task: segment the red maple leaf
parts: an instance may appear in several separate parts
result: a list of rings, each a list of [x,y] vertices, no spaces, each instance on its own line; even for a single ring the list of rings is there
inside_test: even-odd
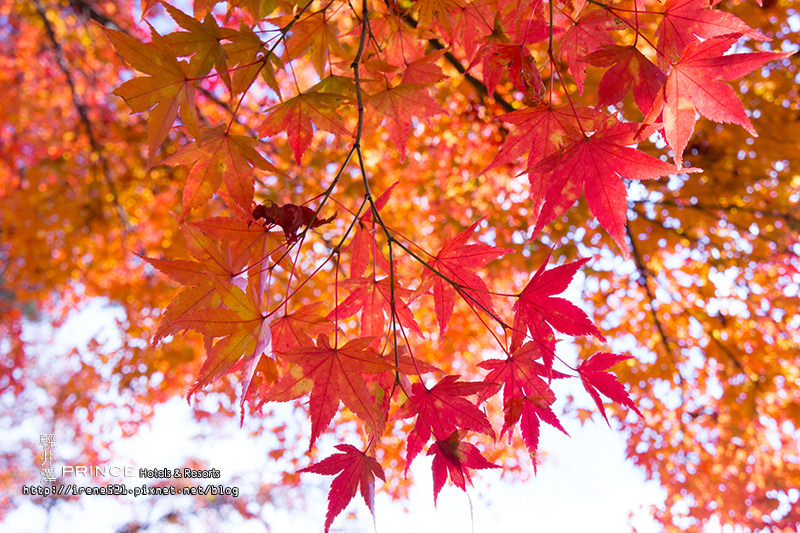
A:
[[[518,2],[509,2],[502,4],[502,8],[498,13],[496,7],[491,16],[496,17],[503,32],[513,42],[527,45],[548,39],[550,27],[547,16],[544,12],[544,6],[542,0],[526,0]],[[479,0],[471,4],[483,3],[488,7],[496,4],[496,0]],[[476,25],[487,25],[486,21],[492,19],[484,17],[475,21]]]
[[[268,316],[260,311],[261,298],[251,291],[246,292],[232,283],[213,277],[214,289],[225,307],[201,310],[186,316],[179,321],[185,325],[192,324],[192,328],[202,332],[207,338],[209,346],[206,358],[193,385],[188,393],[189,397],[204,386],[213,382],[228,373],[239,369],[243,371],[242,384],[244,393],[248,391],[258,359],[264,354],[271,354],[271,333]],[[210,346],[211,337],[221,337]],[[245,400],[245,394],[242,395],[242,405]]]
[[[402,77],[402,83],[415,85],[430,85],[447,78],[447,77],[436,63],[445,53],[442,49],[432,53],[412,62],[408,63]]]
[[[230,166],[232,173],[237,174],[237,166],[250,168],[246,161],[241,161],[242,157],[235,157],[236,152],[231,150],[233,137],[228,136],[222,128],[207,128],[202,130],[201,137],[194,142],[184,145],[175,153],[163,160],[160,164],[171,165],[186,165],[190,167],[184,187],[182,203],[183,207],[182,218],[185,218],[189,211],[207,203],[216,192],[222,182],[224,170]],[[223,161],[228,155],[233,156],[224,163]],[[248,198],[252,201],[252,191]],[[249,171],[248,180],[253,170]]]
[[[632,87],[635,102],[640,111],[645,114],[649,112],[655,99],[666,77],[664,73],[644,56],[635,46],[610,45],[596,51],[583,58],[593,66],[610,67],[605,73],[598,87],[598,106],[604,106],[619,103]]]
[[[661,22],[656,32],[658,56],[661,65],[666,66],[669,61],[677,59],[686,46],[695,40],[695,35],[705,39],[735,33],[748,38],[763,41],[770,40],[759,31],[752,28],[733,14],[714,8],[721,0],[667,0]]]
[[[536,101],[544,94],[544,85],[534,59],[525,45],[517,43],[499,43],[495,42],[486,44],[479,49],[471,66],[480,61],[482,65],[483,78],[488,94],[493,94],[502,74],[507,72],[515,88],[529,98]]]
[[[584,57],[602,46],[613,44],[613,40],[609,32],[614,26],[613,19],[606,10],[587,11],[567,30],[561,40],[560,55],[566,62],[580,92],[582,92],[588,63]]]
[[[309,472],[327,475],[337,475],[332,482],[328,497],[329,504],[326,516],[325,531],[327,533],[334,518],[345,509],[359,487],[362,496],[370,511],[374,515],[374,488],[375,476],[385,481],[383,470],[375,458],[351,445],[343,444],[335,447],[343,453],[338,453],[324,459],[318,463],[300,470],[299,472]]]
[[[757,135],[735,91],[722,81],[730,81],[742,77],[769,61],[791,56],[792,52],[777,53],[761,52],[723,55],[738,41],[740,33],[712,38],[702,42],[695,40],[687,45],[680,59],[669,74],[663,88],[659,93],[650,112],[644,122],[653,122],[663,110],[663,121],[666,140],[673,152],[677,164],[681,165],[683,152],[696,122],[695,112],[715,122],[741,124],[753,137]]]
[[[253,292],[260,299],[264,293],[269,277],[270,267],[277,263],[284,268],[291,268],[291,257],[286,252],[286,243],[277,232],[273,232],[262,226],[254,224],[249,220],[235,217],[214,217],[186,224],[185,234],[189,229],[193,230],[193,254],[197,253],[206,257],[205,261],[211,258],[213,267],[220,259],[229,262],[234,269],[229,275],[226,270],[219,274],[225,278],[235,278],[246,272],[248,285],[254,285]],[[214,242],[223,244],[221,254],[213,251],[218,248]],[[275,262],[270,264],[270,259]]]
[[[413,460],[429,440],[432,434],[436,440],[445,440],[456,428],[475,430],[494,437],[494,433],[486,416],[476,405],[464,397],[480,393],[490,385],[484,382],[459,382],[457,376],[450,375],[443,377],[431,390],[421,383],[414,383],[411,390],[412,394],[394,415],[396,419],[417,415],[415,426],[409,434],[407,443],[406,472]]]
[[[385,332],[384,325],[387,317],[392,317],[392,296],[394,296],[394,307],[395,315],[400,325],[422,336],[421,329],[414,318],[412,310],[403,299],[408,297],[412,291],[397,286],[396,281],[392,291],[391,280],[388,276],[378,279],[373,276],[368,276],[360,278],[345,280],[343,284],[352,288],[347,298],[338,305],[327,317],[331,320],[337,321],[351,316],[357,313],[361,313],[361,335],[365,337],[373,337],[374,343],[380,343],[380,338]]]
[[[471,483],[468,468],[475,469],[500,468],[501,467],[490,462],[480,453],[477,447],[467,442],[462,442],[466,432],[455,430],[445,439],[439,440],[430,447],[426,455],[434,455],[432,464],[434,499],[436,505],[437,496],[447,479],[448,475],[454,484],[466,492],[466,483]]]
[[[305,346],[281,354],[284,359],[301,367],[303,373],[299,375],[291,372],[278,381],[268,395],[268,400],[285,401],[295,398],[296,394],[304,392],[304,387],[296,386],[303,380],[309,380],[313,382],[310,401],[310,414],[312,429],[309,449],[313,446],[317,438],[330,422],[336,412],[341,401],[370,428],[374,429],[379,426],[382,416],[375,408],[364,378],[361,374],[376,374],[392,368],[390,364],[380,357],[378,353],[371,349],[372,338],[361,338],[350,341],[341,347],[332,347],[326,335],[319,335],[315,346]]]
[[[271,326],[273,341],[273,347],[276,352],[284,352],[293,349],[314,344],[311,337],[330,331],[332,325],[330,321],[319,313],[322,302],[315,302],[279,316],[271,321]]]
[[[457,288],[427,268],[423,275],[423,282],[432,278],[435,309],[441,333],[445,331],[454,307],[456,294],[460,293],[468,304],[489,313],[493,312],[492,300],[488,288],[483,280],[472,271],[499,257],[512,251],[491,246],[482,243],[466,244],[480,221],[478,221],[462,232],[446,241],[434,259],[429,262],[430,266],[438,271],[450,281],[458,284]]]
[[[585,108],[555,107],[548,104],[507,113],[501,117],[503,121],[516,126],[509,135],[487,170],[509,163],[513,163],[524,154],[528,152],[527,167],[532,167],[541,160],[559,150],[568,139],[581,132],[579,124],[586,128],[591,126],[600,114],[594,110]]]
[[[179,115],[186,128],[196,137],[201,135],[194,94],[196,82],[191,81],[192,74],[186,61],[179,61],[167,41],[151,26],[151,42],[146,44],[122,31],[104,28],[105,33],[121,56],[129,62],[131,66],[148,75],[144,77],[135,77],[125,82],[112,92],[124,99],[134,114],[152,109],[148,119],[148,144],[151,158],[167,136],[174,121]]]
[[[144,256],[136,254],[175,281],[188,286],[198,286],[211,283],[206,270],[203,264],[193,260],[181,259],[173,260],[153,258]]]
[[[273,136],[285,130],[297,163],[300,164],[302,155],[310,145],[314,131],[314,127],[345,137],[349,134],[341,115],[337,113],[337,108],[350,100],[350,95],[347,87],[340,84],[331,83],[329,78],[322,81],[310,89],[271,108],[258,129],[262,135]]]
[[[379,268],[388,273],[390,269],[389,262],[375,244],[375,237],[376,225],[373,220],[372,209],[368,209],[361,217],[354,236],[349,246],[352,248],[352,258],[350,268],[350,278],[359,278],[364,275],[370,262],[373,264],[373,272],[377,272]],[[394,189],[400,182],[396,181],[377,198],[374,203],[374,209],[379,213],[388,202]]]
[[[512,340],[512,351],[520,344],[527,330],[540,348],[548,372],[552,369],[554,337],[553,330],[569,335],[592,335],[601,340],[605,341],[604,337],[583,311],[564,298],[553,296],[566,290],[578,269],[587,262],[588,258],[565,264],[546,271],[544,270],[550,258],[550,253],[542,265],[519,295],[514,307],[515,313]]]
[[[598,393],[601,393],[613,401],[632,409],[642,418],[643,415],[632,401],[624,387],[617,379],[615,375],[606,371],[618,362],[631,358],[631,356],[626,356],[609,353],[599,352],[582,362],[577,369],[584,387],[593,399],[605,420],[610,425],[601,399]]]
[[[371,129],[375,128],[380,122],[384,123],[389,136],[392,142],[400,151],[402,160],[405,155],[406,146],[411,130],[411,116],[422,119],[445,112],[429,94],[427,88],[423,85],[401,83],[401,84],[387,89],[367,97],[365,102],[372,112],[368,113],[371,118],[368,123]]]
[[[195,77],[205,76],[214,67],[228,87],[231,87],[228,63],[222,42],[236,36],[239,32],[230,28],[220,27],[214,17],[207,14],[202,21],[186,14],[165,2],[161,3],[176,23],[188,31],[182,32],[175,32],[164,36],[164,40],[168,43],[178,56],[192,56],[189,65],[190,70]]]
[[[538,235],[542,228],[561,215],[578,200],[583,192],[591,212],[616,242],[626,257],[628,252],[624,231],[627,209],[627,192],[621,179],[648,179],[677,173],[675,166],[628,146],[637,142],[638,124],[620,123],[615,120],[609,120],[592,133],[584,132],[579,136],[570,138],[562,151],[542,160],[529,171],[532,190],[544,189],[544,201],[532,236]],[[696,169],[681,169],[683,173]]]
[[[534,360],[543,355],[543,351],[534,342],[527,342],[505,360],[493,359],[481,362],[477,365],[490,371],[484,380],[493,384],[485,393],[490,396],[503,387],[504,425],[501,434],[501,439],[507,431],[510,443],[516,423],[521,420],[521,430],[524,441],[532,458],[536,456],[539,437],[539,423],[541,419],[567,434],[550,407],[555,400],[555,395],[542,377],[553,378],[565,378],[570,376],[551,369]],[[533,467],[536,469],[536,460]]]

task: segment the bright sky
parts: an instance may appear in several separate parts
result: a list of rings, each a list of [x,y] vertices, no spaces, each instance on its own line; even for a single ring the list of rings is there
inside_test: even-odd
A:
[[[551,532],[628,532],[632,523],[639,533],[660,531],[647,514],[647,507],[663,501],[663,492],[657,484],[645,482],[642,473],[624,459],[624,437],[604,424],[588,423],[582,428],[576,421],[564,420],[571,439],[550,428],[543,429],[541,446],[551,454],[539,468],[538,476],[525,483],[513,484],[503,481],[493,472],[476,472],[470,494],[475,531],[520,531],[523,526]],[[251,469],[251,458],[264,456],[263,444],[249,437],[233,420],[218,439],[192,440],[190,410],[183,400],[174,400],[158,409],[153,425],[131,441],[119,443],[121,458],[111,463],[150,467],[157,466],[182,467],[187,454],[205,458],[209,466],[221,470],[223,485],[231,473]],[[379,491],[376,498],[376,522],[379,533],[443,530],[454,531],[471,531],[470,504],[467,495],[448,483],[439,495],[437,510],[433,506],[430,458],[421,455],[412,467],[416,483],[407,502],[394,502]],[[82,530],[90,517],[94,531],[113,531],[132,518],[146,516],[149,506],[134,507],[129,504],[132,498],[91,497],[83,496],[81,505],[59,506],[50,518],[48,531],[55,533]],[[274,532],[322,531],[327,503],[325,498],[330,477],[305,474],[302,490],[306,491],[305,509],[264,507],[262,515]],[[10,514],[3,526],[4,531],[45,532],[46,514],[31,503]],[[371,519],[362,500],[358,497],[334,523],[334,530],[372,532]],[[236,531],[264,531],[263,527],[255,523],[245,527],[236,527]],[[164,502],[152,516],[166,515],[169,506]],[[181,527],[163,524],[163,531],[180,531]],[[144,481],[136,479],[126,483],[133,486]],[[355,520],[346,518],[350,510],[356,514]],[[278,481],[276,470],[267,474]],[[250,496],[244,488],[239,498]]]
[[[433,506],[430,459],[421,453],[411,470],[416,480],[408,501],[393,502],[377,488],[376,519],[378,533],[430,531],[440,528],[455,531],[519,531],[524,528],[552,532],[629,532],[632,524],[639,533],[660,531],[648,514],[648,507],[664,502],[664,491],[654,482],[645,482],[643,474],[624,458],[625,434],[600,423],[590,421],[582,428],[576,419],[565,416],[562,421],[571,438],[546,425],[542,427],[540,447],[549,455],[530,482],[513,484],[500,479],[497,471],[475,471],[471,490],[472,520],[468,496],[448,483],[438,497],[438,509]],[[263,481],[278,483],[281,468],[263,459],[269,449],[264,437],[256,439],[240,428],[237,420],[229,420],[224,426],[210,428],[214,435],[201,440],[194,437],[198,427],[185,400],[177,398],[157,408],[151,427],[143,428],[135,438],[116,443],[117,457],[110,463],[146,467],[183,467],[188,456],[200,458],[221,471],[222,478],[216,482],[230,485],[233,474],[257,470]],[[49,518],[44,510],[29,502],[8,516],[1,529],[12,532],[67,532],[84,530],[90,518],[93,531],[114,531],[134,518],[151,522],[168,513],[172,504],[187,508],[193,496],[162,498],[154,510],[148,505],[137,505],[132,497],[83,496],[80,504],[57,505]],[[331,477],[305,473],[301,488],[276,498],[276,505],[263,507],[260,514],[275,532],[322,531],[327,504],[326,497]],[[110,338],[115,312],[98,302],[68,321],[52,343],[39,345],[44,357],[67,353],[70,346],[83,346],[94,335]],[[359,495],[335,521],[332,531],[373,532],[372,521]],[[562,382],[553,386],[559,399],[571,391],[579,399],[587,395]],[[151,531],[182,531],[184,527],[160,521]],[[321,440],[320,458],[333,453],[334,439]],[[255,522],[235,527],[237,532],[264,531],[264,526]],[[280,416],[292,421],[293,415],[287,404]],[[126,482],[129,487],[146,481],[134,478]],[[243,485],[240,498],[253,497]],[[200,519],[191,530],[204,531]],[[38,431],[33,423],[24,431]],[[27,435],[37,441],[39,435]],[[61,443],[65,451],[70,443]],[[93,482],[78,481],[85,486]]]

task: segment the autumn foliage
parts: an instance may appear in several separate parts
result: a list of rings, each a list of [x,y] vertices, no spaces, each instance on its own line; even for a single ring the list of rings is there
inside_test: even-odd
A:
[[[290,453],[297,472],[331,475],[325,531],[359,492],[372,512],[376,486],[402,497],[409,467],[420,454],[432,455],[433,501],[448,481],[465,491],[478,470],[498,468],[519,476],[537,468],[541,431],[565,431],[560,419],[596,417],[627,431],[630,457],[667,488],[668,501],[654,513],[667,530],[691,530],[713,520],[754,530],[791,531],[800,523],[796,487],[800,485],[800,323],[797,318],[800,108],[792,31],[798,20],[788,1],[628,0],[411,1],[267,0],[125,2],[37,1],[0,8],[3,83],[0,246],[1,392],[21,400],[47,392],[51,422],[85,436],[95,413],[115,407],[98,399],[111,392],[132,406],[121,427],[132,435],[157,404],[177,395],[218,400],[218,409],[242,420],[268,420],[273,402],[293,402],[309,430],[302,444],[281,439],[278,454]],[[33,360],[22,328],[27,321],[60,324],[82,301],[102,297],[125,312],[118,325],[122,346],[71,355],[77,366],[55,379]],[[585,390],[584,398],[557,398],[553,383],[572,379]],[[316,446],[324,436],[340,440],[333,455],[316,458]],[[98,454],[108,443],[86,442],[84,454]],[[577,346],[578,360],[562,347],[571,341]],[[10,497],[0,503],[0,513],[15,505]]]

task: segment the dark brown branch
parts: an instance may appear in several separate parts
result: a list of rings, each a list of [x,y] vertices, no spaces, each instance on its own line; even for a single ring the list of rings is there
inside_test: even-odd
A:
[[[673,352],[661,322],[657,315],[655,308],[655,297],[648,283],[650,274],[643,262],[635,243],[635,239],[628,224],[626,227],[626,232],[630,242],[632,254],[641,280],[641,284],[645,291],[649,301],[649,306],[652,317],[663,344],[668,354],[672,354]]]
[[[112,20],[105,15],[97,11],[94,7],[84,0],[70,0],[69,5],[86,18],[93,20],[106,27],[118,30],[122,30],[122,28]]]
[[[461,63],[451,52],[446,51],[444,57],[450,64],[456,68],[481,96],[488,97],[488,91],[485,84],[467,72],[465,67]],[[492,97],[496,103],[500,105],[506,112],[510,112],[516,109],[507,101],[497,91],[493,91]],[[437,39],[429,39],[429,43],[434,49],[441,50],[446,47]]]
[[[80,14],[88,19],[93,20],[97,22],[105,27],[118,30],[130,36],[130,32],[111,19],[96,10],[84,0],[70,0],[70,5]],[[210,91],[202,87],[197,87],[197,91],[220,108],[231,114],[233,113],[229,106],[226,104]],[[255,138],[257,137],[257,132],[251,128],[245,126],[249,134]]]
[[[450,51],[446,51],[444,57],[473,87],[481,96],[488,98],[489,94],[485,84],[467,72],[467,70],[458,59]],[[497,104],[501,106],[507,113],[516,110],[506,99],[495,90],[491,96]],[[416,29],[418,25],[418,21],[413,18],[410,14],[405,14],[394,11],[394,14],[411,27]],[[428,42],[435,50],[446,50],[445,46],[439,39],[429,39]],[[393,5],[387,5],[392,10]]]
[[[633,204],[642,204],[659,205],[678,208],[685,208],[704,211],[724,211],[728,212],[735,211],[741,211],[758,215],[782,219],[788,222],[799,222],[800,218],[794,216],[789,213],[773,210],[763,210],[749,206],[735,205],[718,205],[683,203],[670,200],[649,200],[645,199],[632,201]]]
[[[102,148],[95,135],[88,113],[88,108],[80,99],[73,79],[65,58],[63,49],[58,41],[52,26],[47,18],[44,8],[39,0],[35,0],[36,10],[42,22],[55,54],[56,61],[65,78],[70,91],[74,106],[79,116],[79,120],[85,129],[92,153],[97,155],[99,164],[107,186],[112,196],[113,202],[124,229],[130,229],[130,224],[124,209],[119,202],[118,192],[111,176],[107,161],[104,156]]]
[[[790,215],[781,213],[776,211],[765,211],[745,206],[711,206],[700,204],[683,204],[671,201],[662,201],[639,200],[629,202],[629,205],[638,205],[645,204],[658,205],[680,209],[685,208],[690,208],[718,222],[720,218],[711,211],[733,211],[734,209],[766,216],[771,216],[777,218],[783,218],[789,224],[800,223],[800,219],[795,218]],[[793,256],[797,255],[792,249],[785,246],[780,246],[779,243],[759,233],[753,236],[754,238],[775,246],[776,250],[782,253]],[[723,219],[744,234],[748,233],[749,229],[734,221],[729,218]],[[682,237],[688,238],[685,234],[681,234]]]
[[[678,378],[681,389],[683,391],[684,380],[682,374],[678,368],[675,356],[662,324],[657,314],[655,307],[655,297],[649,285],[649,279],[651,276],[644,263],[636,246],[635,239],[630,228],[630,224],[626,224],[626,231],[631,247],[632,254],[641,280],[640,283],[644,289],[647,296],[651,315],[667,354],[671,356],[675,365]]]
[[[655,323],[657,330],[668,353],[672,353],[669,343],[662,325],[656,314],[654,306],[654,296],[649,285],[648,280],[651,276],[644,265],[636,247],[632,233],[628,225],[626,231],[631,244],[632,252],[639,274],[642,279],[641,284],[644,288],[648,297],[651,314]],[[729,358],[738,369],[743,374],[750,380],[756,389],[759,385],[758,381],[749,374],[739,359],[718,339],[711,334],[707,330],[703,330],[706,334]],[[686,314],[693,316],[685,306],[679,304]],[[679,378],[682,384],[683,379],[679,371],[678,374]]]

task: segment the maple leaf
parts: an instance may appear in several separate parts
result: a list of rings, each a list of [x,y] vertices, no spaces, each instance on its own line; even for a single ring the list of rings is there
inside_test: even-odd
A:
[[[168,261],[150,258],[146,258],[152,265],[178,281],[190,285],[171,301],[162,317],[160,325],[151,342],[155,344],[168,335],[187,329],[195,329],[205,335],[216,337],[230,334],[235,331],[242,320],[231,309],[215,308],[218,304],[213,302],[214,290],[214,278],[233,280],[237,276],[248,259],[245,254],[233,251],[240,248],[247,239],[229,238],[235,232],[219,230],[226,225],[218,219],[210,223],[199,222],[183,225],[183,233],[187,248],[194,260],[185,259]],[[222,231],[218,235],[230,236],[224,246],[207,234]],[[268,238],[268,234],[259,229],[258,234],[263,238]]]
[[[275,68],[282,69],[284,65],[277,55],[265,49],[264,44],[256,33],[248,26],[242,24],[239,31],[226,37],[229,42],[222,44],[227,61],[234,65],[238,65],[230,74],[231,79],[230,88],[232,94],[239,94],[249,89],[259,74],[280,99],[281,93],[280,87],[275,77]]]
[[[319,313],[322,302],[316,302],[297,309],[273,319],[271,325],[274,351],[281,353],[303,346],[313,345],[312,336],[323,334],[330,330],[331,325],[330,321]]]
[[[390,12],[386,5],[382,3],[372,5],[374,11],[370,17],[368,29],[382,48],[382,57],[388,63],[394,65],[403,65],[409,61],[413,61],[425,55],[425,46],[417,38],[417,31],[394,13]]]
[[[445,332],[454,307],[456,294],[461,293],[467,303],[473,307],[477,307],[487,313],[493,313],[492,299],[488,288],[483,280],[472,271],[514,250],[500,248],[481,243],[466,244],[481,221],[477,221],[468,228],[445,242],[440,250],[428,264],[449,279],[450,283],[427,268],[423,275],[423,282],[432,278],[435,309],[441,334]],[[456,289],[450,282],[458,284]]]
[[[521,92],[528,98],[535,101],[540,99],[545,91],[542,79],[535,62],[529,51],[524,45],[515,43],[488,43],[481,47],[471,65],[481,61],[484,81],[488,94],[493,94],[502,74],[507,71],[515,88]]]
[[[568,138],[578,135],[581,127],[588,128],[596,121],[599,113],[591,109],[582,108],[556,107],[549,105],[541,105],[507,113],[500,118],[504,121],[516,126],[508,136],[492,162],[484,172],[503,164],[512,163],[526,153],[530,154],[526,163],[529,168],[561,148]]]
[[[447,77],[436,63],[445,53],[442,49],[427,55],[407,64],[403,73],[402,84],[419,85],[430,85],[447,78]]]
[[[492,396],[503,386],[503,401],[504,423],[500,438],[508,431],[509,443],[512,437],[515,425],[521,420],[521,434],[532,458],[537,455],[539,435],[539,419],[543,420],[566,434],[565,430],[550,407],[555,400],[555,395],[542,378],[566,378],[570,376],[544,366],[534,360],[545,356],[546,352],[533,342],[526,342],[505,360],[495,359],[483,361],[477,366],[490,370],[484,381],[493,385],[486,391],[486,396]],[[535,471],[537,466],[533,460]]]
[[[419,11],[418,29],[421,35],[426,30],[433,29],[435,22],[448,36],[452,31],[452,21],[454,16],[463,5],[462,0],[419,0],[415,5]]]
[[[499,29],[513,42],[527,45],[548,39],[550,29],[550,25],[545,17],[543,2],[539,0],[528,0],[510,3],[500,3],[495,0],[481,0],[475,4],[482,4],[487,8],[494,5],[494,13],[490,12],[495,19],[494,23],[493,34]],[[473,18],[474,23],[487,20],[487,14],[483,14],[478,17]]]
[[[249,220],[236,217],[212,217],[185,225],[194,230],[191,234],[192,244],[196,253],[203,254],[210,251],[206,257],[212,259],[212,265],[218,261],[226,261],[230,266],[219,268],[216,272],[224,277],[235,279],[237,284],[242,285],[244,275],[246,274],[247,284],[253,286],[251,290],[259,299],[263,295],[270,278],[271,268],[278,265],[284,268],[291,268],[292,260],[286,252],[286,243],[277,232],[273,232],[262,226],[254,224]],[[214,240],[220,243],[224,243],[221,250],[213,245]],[[212,240],[201,239],[204,235]]]
[[[199,389],[231,371],[241,368],[243,372],[242,384],[243,392],[241,400],[243,405],[259,358],[265,353],[271,354],[271,334],[269,317],[260,311],[260,296],[252,293],[247,294],[235,284],[213,277],[215,291],[226,307],[199,311],[182,318],[182,324],[195,319],[198,323],[194,327],[209,337],[217,337],[221,333],[226,334],[217,340],[209,350],[195,382],[188,394],[189,398]],[[218,330],[209,329],[214,327],[223,328]],[[205,320],[203,325],[199,320]]]
[[[248,297],[242,297],[242,288],[230,283],[230,279],[243,286],[244,280],[239,274],[243,266],[249,261],[251,253],[264,257],[274,250],[272,245],[276,240],[273,235],[258,227],[250,227],[244,222],[238,219],[218,217],[183,225],[184,235],[188,251],[197,260],[174,260],[168,261],[151,258],[144,258],[151,264],[174,279],[192,287],[186,289],[170,303],[154,338],[154,344],[165,336],[186,329],[194,329],[209,337],[219,337],[234,334],[253,319],[260,322],[250,324],[250,335],[256,342],[253,349],[270,335],[264,323],[266,319],[260,312],[264,287],[259,284],[265,278],[259,269],[251,269],[248,278]],[[239,298],[231,298],[226,304],[222,292],[230,296],[229,291],[239,291]],[[218,294],[227,307],[216,307],[220,302],[213,303],[213,294]],[[219,352],[227,349],[225,344],[219,344],[215,350]],[[222,240],[226,241],[222,248],[217,244]],[[229,339],[224,343],[234,342]],[[242,338],[240,344],[247,340]]]
[[[593,133],[570,138],[561,151],[541,161],[529,170],[529,180],[533,191],[544,189],[544,201],[533,232],[534,238],[542,228],[561,215],[578,200],[583,192],[591,212],[616,242],[626,257],[628,252],[624,231],[627,209],[627,192],[621,178],[634,179],[648,179],[677,173],[677,169],[672,165],[629,146],[634,143],[640,132],[637,124],[609,121]],[[694,172],[698,169],[681,169],[682,172]]]
[[[552,371],[554,338],[553,329],[568,335],[591,335],[603,341],[604,337],[583,311],[564,298],[553,296],[566,290],[578,269],[587,262],[588,258],[565,264],[546,271],[544,270],[550,258],[550,252],[548,256],[526,286],[518,296],[513,308],[515,312],[512,339],[512,351],[520,345],[526,331],[529,331],[534,340],[542,348],[541,352],[548,372]]]
[[[336,412],[340,401],[371,428],[375,429],[380,425],[382,415],[375,410],[362,374],[375,374],[388,370],[393,367],[370,348],[373,338],[362,338],[351,340],[341,347],[332,347],[326,335],[319,335],[315,345],[304,346],[281,353],[282,358],[303,368],[303,377],[313,382],[310,401],[310,415],[312,423],[312,430],[309,449],[311,449],[319,435],[325,429]],[[291,389],[300,379],[295,375],[290,375],[278,381],[270,394],[271,399],[282,401],[292,398],[278,395],[277,391]]]
[[[627,93],[632,88],[635,103],[642,113],[647,114],[650,110],[655,99],[666,77],[664,73],[650,61],[634,46],[628,46],[610,45],[595,51],[584,58],[589,63],[594,66],[610,67],[605,73],[598,87],[598,106],[604,106],[618,103]]]
[[[232,279],[239,275],[248,258],[241,255],[230,253],[232,242],[222,242],[210,236],[197,223],[183,224],[183,233],[188,251],[195,259],[204,265],[209,274],[224,278]]]
[[[458,382],[459,376],[449,375],[444,377],[429,390],[423,383],[413,383],[411,390],[411,395],[392,418],[399,419],[417,415],[415,425],[408,437],[406,451],[406,473],[413,460],[432,436],[437,440],[445,440],[456,428],[475,430],[494,437],[494,433],[486,416],[476,405],[463,397],[478,394],[490,385],[483,382]]]
[[[672,150],[677,164],[682,164],[682,154],[693,131],[696,120],[695,112],[715,122],[737,124],[743,127],[753,136],[757,135],[735,91],[722,81],[731,81],[746,75],[767,62],[791,56],[793,52],[775,53],[768,52],[746,53],[724,55],[736,42],[741,35],[734,34],[712,38],[702,42],[695,40],[687,45],[679,61],[675,64],[644,122],[651,122],[662,112],[666,140]]]
[[[295,23],[290,30],[290,35],[286,42],[286,60],[293,60],[308,51],[312,62],[319,76],[324,76],[326,72],[326,66],[331,50],[340,56],[345,55],[335,22],[331,21],[327,15],[327,11],[323,9]],[[287,16],[281,19],[273,21],[279,26],[285,26],[293,17]]]
[[[566,62],[580,92],[582,92],[588,64],[584,57],[600,47],[613,44],[613,40],[609,32],[614,26],[612,18],[606,10],[593,10],[586,12],[570,27],[562,38],[559,52],[562,58]]]
[[[582,362],[577,369],[583,385],[594,401],[605,420],[610,426],[599,392],[612,400],[633,410],[642,418],[643,415],[632,401],[624,387],[617,379],[615,375],[607,371],[611,367],[617,363],[632,357],[608,353],[598,352]]]
[[[114,90],[114,94],[123,98],[134,113],[143,112],[152,108],[148,120],[148,145],[151,158],[166,137],[179,112],[184,125],[194,136],[199,136],[200,130],[194,99],[194,82],[190,81],[191,75],[188,64],[184,61],[178,61],[174,52],[163,38],[151,26],[151,42],[146,44],[121,31],[103,28],[117,51],[131,66],[149,76],[130,79]]]
[[[191,327],[191,323],[185,319],[197,311],[208,308],[213,305],[212,301],[214,294],[212,282],[209,278],[205,284],[194,287],[188,287],[175,296],[163,312],[159,326],[151,341],[151,345],[156,345],[164,338]],[[204,315],[200,320],[201,325],[213,317]]]
[[[140,4],[141,8],[141,13],[142,21],[149,10],[150,10],[155,3],[161,1],[159,0],[141,0]]]
[[[262,356],[257,360],[249,386],[244,395],[244,400],[242,403],[242,407],[245,401],[249,401],[251,405],[256,404],[255,409],[258,410],[264,404],[259,399],[267,393],[271,385],[275,383],[278,377],[278,371],[275,359]],[[241,414],[241,421],[243,424],[244,411],[242,408]]]
[[[182,219],[195,208],[205,205],[217,191],[220,185],[224,183],[229,196],[242,211],[249,212],[253,199],[253,167],[277,172],[276,168],[264,159],[254,148],[255,142],[250,137],[230,135],[222,125],[217,127],[202,129],[197,140],[182,147],[175,153],[163,160],[160,164],[173,165],[183,164],[191,166],[184,187],[182,201],[183,206]]]
[[[350,279],[363,278],[371,257],[375,272],[379,268],[388,273],[390,269],[389,263],[381,251],[374,244],[376,225],[373,220],[372,209],[368,209],[361,217],[354,236],[349,246],[352,250],[352,255],[350,271]],[[396,181],[379,196],[374,202],[374,210],[380,212],[389,200],[394,189],[400,181]]]
[[[176,259],[170,260],[147,257],[136,254],[172,279],[184,285],[193,286],[199,286],[210,282],[207,272],[203,264],[192,260],[188,260]]]
[[[395,146],[400,150],[402,160],[405,156],[406,146],[410,135],[412,115],[418,118],[424,118],[444,112],[436,102],[429,94],[425,86],[421,85],[402,83],[369,96],[364,100],[371,112],[370,126],[373,130],[379,123],[384,123],[390,138]]]
[[[377,279],[373,275],[365,277],[347,280],[342,284],[353,288],[349,294],[327,317],[331,320],[337,321],[351,316],[357,313],[361,312],[361,335],[367,337],[373,337],[376,344],[380,343],[380,338],[384,333],[385,317],[392,317],[392,295],[394,295],[394,313],[400,325],[411,330],[420,335],[422,334],[420,327],[414,318],[412,310],[403,299],[408,297],[412,292],[396,285],[392,291],[391,280],[389,276]]]
[[[489,462],[474,445],[462,441],[466,432],[455,430],[446,439],[438,440],[429,448],[427,455],[434,455],[432,464],[434,499],[435,504],[440,491],[449,476],[452,482],[466,492],[466,484],[471,482],[468,469],[477,469],[500,468],[500,466]]]
[[[335,517],[344,510],[355,495],[358,488],[374,519],[374,478],[378,477],[385,482],[384,473],[376,459],[351,445],[342,444],[335,447],[343,453],[338,453],[324,459],[318,463],[302,469],[298,472],[309,472],[327,475],[337,475],[332,482],[328,498],[329,503],[326,516],[325,531],[327,533]]]
[[[495,30],[501,28],[511,41],[528,44],[534,41],[524,34],[518,34],[504,24],[507,20],[503,19],[503,15],[507,13],[509,9],[498,9],[497,0],[474,0],[469,2],[464,2],[455,13],[453,20],[453,27],[450,37],[450,41],[459,42],[463,45],[466,57],[473,57],[480,44],[489,40],[497,38]],[[541,28],[540,19],[531,20],[526,17],[526,21],[530,21],[529,27]],[[485,34],[491,30],[490,36]],[[493,22],[493,28],[489,27]],[[526,3],[521,2],[516,5]],[[516,21],[514,17],[510,19]]]
[[[315,127],[336,134],[345,136],[349,133],[337,111],[338,107],[351,99],[349,94],[342,92],[327,92],[323,89],[333,86],[324,80],[312,88],[270,108],[258,129],[261,134],[267,136],[273,136],[285,130],[296,161],[300,165],[301,158],[306,149],[310,146]]]
[[[658,56],[662,66],[666,66],[668,62],[678,59],[687,46],[695,40],[695,35],[705,39],[735,33],[748,38],[761,41],[770,40],[765,35],[749,26],[733,14],[713,8],[721,0],[668,0],[665,5],[665,9],[656,33]]]
[[[231,84],[226,55],[222,42],[238,34],[236,30],[219,26],[212,14],[207,14],[201,22],[163,1],[162,4],[170,15],[186,32],[175,32],[164,36],[164,39],[179,56],[190,56],[189,69],[193,77],[198,78],[206,76],[213,66],[222,77],[230,90]]]

